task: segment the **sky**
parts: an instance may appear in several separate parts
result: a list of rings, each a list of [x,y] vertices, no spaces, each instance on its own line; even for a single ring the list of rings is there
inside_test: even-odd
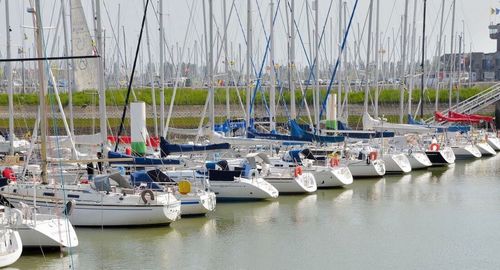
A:
[[[178,62],[181,54],[184,61],[196,62],[195,48],[204,43],[203,6],[201,0],[164,0],[164,22],[167,45],[173,53],[167,54],[167,60]],[[456,0],[455,35],[463,35],[465,40],[465,52],[476,51],[491,52],[496,49],[496,43],[488,37],[488,24],[500,22],[500,15],[491,14],[491,9],[500,8],[500,1],[486,0]],[[109,58],[117,48],[118,28],[126,33],[127,58],[131,59],[136,48],[143,9],[143,0],[102,0],[101,16],[106,33],[106,50]],[[399,59],[401,52],[401,19],[404,12],[404,0],[379,0],[380,6],[379,37],[385,54],[381,54],[381,58]],[[319,30],[324,29],[324,38],[321,44],[321,62],[333,62],[337,55],[339,39],[338,23],[339,13],[339,0],[319,0]],[[9,10],[12,38],[13,56],[17,57],[17,48],[24,46],[30,51],[33,46],[33,36],[31,15],[25,11],[30,2],[26,0],[9,0]],[[239,46],[244,59],[246,48],[245,44],[247,9],[247,1],[239,0],[227,0],[227,13],[233,7],[228,28],[228,42],[230,58],[239,64]],[[312,56],[314,33],[314,10],[309,10],[309,28],[308,25],[306,4],[312,5],[312,1],[295,0],[295,9],[298,32],[296,43],[296,57],[298,65],[305,65]],[[367,20],[370,0],[360,0],[352,21],[352,25],[347,44],[349,58],[358,57],[366,60],[366,52],[368,27]],[[269,34],[270,22],[269,0],[252,0],[253,34],[253,53],[254,61],[260,64],[264,55],[266,44],[266,34]],[[48,49],[55,42],[53,55],[61,55],[63,43],[62,24],[56,29],[61,0],[42,0],[43,21]],[[286,3],[292,0],[273,0],[275,5],[279,7],[275,23],[275,61],[279,63],[287,63],[287,48]],[[435,56],[439,32],[439,25],[442,0],[427,0],[427,57]],[[419,40],[422,34],[422,25],[423,0],[409,0],[408,25],[409,44],[411,44],[413,17],[415,13],[415,49],[412,57],[417,58],[420,45]],[[147,17],[152,59],[159,59],[158,0],[153,0],[149,8]],[[443,46],[446,52],[450,51],[452,0],[445,0]],[[3,58],[6,52],[6,32],[5,0],[0,0],[0,52]],[[216,33],[223,34],[222,0],[214,1],[214,21]],[[93,32],[91,11],[92,7],[92,0],[82,0],[91,32]],[[377,0],[373,0],[374,6],[372,33],[376,33],[376,12]],[[347,15],[352,12],[355,0],[346,0]],[[141,48],[142,58],[147,59],[147,42]],[[119,50],[124,50],[122,31],[120,34]],[[361,40],[361,46],[357,50],[355,45]],[[202,59],[198,52],[198,63]],[[408,53],[412,52],[408,44]],[[330,3],[332,7],[328,14]]]

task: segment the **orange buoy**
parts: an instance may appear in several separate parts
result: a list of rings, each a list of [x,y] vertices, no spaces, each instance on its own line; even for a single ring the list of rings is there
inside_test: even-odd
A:
[[[372,160],[376,160],[377,158],[377,152],[375,151],[373,151],[369,153],[369,159]]]

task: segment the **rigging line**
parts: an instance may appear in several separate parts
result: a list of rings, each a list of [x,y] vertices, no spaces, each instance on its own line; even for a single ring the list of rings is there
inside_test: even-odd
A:
[[[146,0],[146,4],[144,10],[142,21],[141,28],[138,40],[134,61],[130,78],[126,97],[122,116],[120,123],[120,126],[117,134],[117,138],[114,151],[116,152],[118,149],[119,142],[119,138],[123,130],[124,126],[124,122],[126,114],[130,96],[130,94],[132,87],[133,79],[137,63],[138,56],[144,28],[146,19],[147,11],[149,4],[150,0]]]
[[[261,11],[260,6],[257,0],[256,1],[257,9],[258,11],[261,24],[264,33],[264,37],[270,41],[270,37],[268,37],[267,32],[266,32]],[[263,88],[259,86],[259,89],[261,93],[263,103],[264,103],[266,111],[267,111],[268,115],[270,115],[270,110],[268,105],[267,104],[267,100],[265,96]],[[268,45],[266,48],[266,53],[265,53],[262,61],[263,61],[258,79],[260,80],[262,75],[262,70],[265,60],[266,60],[267,50],[271,50],[270,49]],[[274,28],[274,24],[276,17],[273,17],[273,26]],[[279,2],[278,0],[278,4],[277,8],[279,8]],[[255,95],[257,94],[255,91]],[[269,15],[272,16],[272,14]]]
[[[326,108],[326,104],[327,98],[330,93],[331,89],[333,85],[333,82],[335,78],[338,67],[339,66],[340,58],[345,47],[347,38],[351,27],[353,18],[358,4],[359,0],[356,0],[352,11],[346,31],[344,34],[344,36],[341,47],[341,52],[337,58],[336,62],[335,67],[332,73],[331,79],[328,86],[326,95],[323,101],[323,103],[320,112],[320,119],[323,113],[323,112]]]
[[[163,35],[164,37],[163,42],[164,40],[164,46],[166,46],[166,51],[167,53],[164,57],[167,57],[167,54],[170,58],[171,64],[173,67],[173,69],[176,69],[176,61],[174,61],[174,58],[173,53],[169,48],[167,44],[168,44],[167,35]],[[156,9],[154,8],[154,4],[155,3],[151,2],[151,6],[154,12],[155,18],[156,18],[156,22],[159,23],[158,13]],[[160,59],[160,64],[164,62],[164,59]],[[189,4],[188,7],[189,9]]]
[[[110,15],[106,4],[106,1],[102,1],[107,17],[109,22],[114,41],[116,42],[117,47],[119,48],[118,39],[116,35],[116,32],[111,21]],[[122,53],[118,48],[117,52],[122,65],[125,65],[125,61]],[[128,80],[128,74],[129,73],[125,72],[126,80]],[[123,38],[125,39],[125,35]],[[114,51],[113,54],[114,56]],[[119,32],[119,29],[118,30]]]
[[[266,47],[262,63],[261,64],[259,73],[256,79],[257,79],[255,87],[253,93],[253,97],[252,97],[250,109],[249,113],[251,116],[253,109],[253,105],[255,101],[257,91],[259,88],[261,83],[261,79],[263,68],[265,64],[265,59],[267,58],[267,54],[269,50],[270,40],[270,38],[266,37],[267,41],[266,43]],[[278,11],[281,1],[282,0],[278,0],[276,9],[275,13],[273,17],[273,27],[275,24],[276,20]]]
[[[181,55],[179,59],[179,62],[176,69],[174,87],[172,93],[168,114],[163,133],[162,135],[165,137],[168,131],[169,125],[173,110],[177,89],[178,87],[180,70],[182,65],[182,58],[184,58],[184,55],[186,46],[187,39],[189,34],[189,30],[191,25],[194,12],[194,9],[191,9],[190,15],[188,21],[188,27],[185,34],[183,44],[183,48],[181,52]],[[193,5],[195,0],[192,1]]]
[[[328,23],[328,18],[330,15],[331,10],[333,5],[333,1],[330,1],[330,4],[327,13],[325,22],[323,25],[322,30],[319,41],[317,46],[320,47],[323,40],[323,38],[325,34],[326,27]],[[312,81],[311,80],[313,75],[310,74],[314,73],[313,70],[317,62],[316,55],[313,60],[312,67],[311,65],[309,71],[309,75],[308,82]],[[298,31],[298,28],[296,20],[294,20],[294,24]],[[302,102],[304,102],[305,96],[304,94],[302,98],[303,99]],[[291,6],[292,5],[288,4],[289,9],[291,10]],[[306,86],[305,92],[307,92],[308,87]],[[315,74],[314,76],[315,80],[319,78],[315,78]],[[300,115],[299,113],[298,116]]]
[[[36,25],[39,30],[39,33],[42,44],[41,45],[43,49],[42,52],[38,52],[43,56],[46,56],[47,45],[43,39],[43,30],[41,22],[41,16],[38,16],[41,14],[41,10],[38,10],[37,12],[33,14],[34,25]],[[41,63],[43,63],[43,67],[40,67],[48,70],[49,74],[51,73],[49,62],[49,61],[45,60]],[[62,182],[63,192],[63,201],[64,205],[66,203],[66,199],[64,185],[64,181]],[[71,265],[74,265],[72,250],[71,247],[69,250],[71,262]],[[32,1],[30,0],[30,5],[33,9],[34,6]],[[40,2],[35,3],[38,9],[40,6]],[[52,110],[52,115],[54,118],[55,114],[55,110]],[[54,88],[55,90],[57,86],[54,81]],[[54,97],[54,95],[51,95],[51,102]],[[58,144],[59,142],[56,138],[56,143]],[[54,104],[52,101],[51,103],[52,107]],[[67,134],[69,135],[71,139],[71,133]],[[53,76],[51,76],[51,79],[53,79]],[[47,112],[42,112],[42,113],[46,113]],[[41,117],[42,117],[41,113],[40,116]],[[45,173],[47,172],[43,172],[41,173]],[[38,22],[35,21],[38,20]],[[50,89],[47,90],[50,91]],[[43,84],[43,79],[42,82]],[[55,129],[55,124],[54,127]],[[56,133],[57,135],[57,130]]]
[[[396,0],[394,0],[390,15],[386,25],[384,33],[382,34],[382,38],[380,39],[384,40],[387,35],[388,29],[389,31],[389,26],[391,23],[395,8],[396,2]]]
[[[245,44],[248,44],[247,39],[247,38],[244,31],[245,29],[242,24],[240,15],[239,14],[238,9],[235,7],[236,14],[238,19],[238,24],[239,22],[240,29],[242,33]],[[253,60],[253,58],[251,58],[251,65],[255,76],[258,76],[257,69]]]

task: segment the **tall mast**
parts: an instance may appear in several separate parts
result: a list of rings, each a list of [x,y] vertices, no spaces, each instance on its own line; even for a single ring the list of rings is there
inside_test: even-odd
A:
[[[369,9],[369,14],[368,31],[367,52],[366,64],[365,71],[365,82],[366,80],[364,95],[364,113],[367,114],[368,112],[368,107],[369,91],[370,87],[368,82],[369,78],[369,69],[370,57],[371,49],[370,51],[371,45],[371,40],[372,22],[373,0],[370,0]]]
[[[455,61],[454,48],[454,37],[455,17],[455,10],[456,2],[457,1],[453,0],[452,4],[453,6],[452,12],[451,33],[450,44],[451,42],[450,61],[450,74],[449,79],[450,77],[449,88],[449,100],[448,98],[449,105],[449,109],[451,112],[452,103],[452,99],[453,81],[453,77]]]
[[[164,131],[165,117],[165,98],[164,89],[165,91],[164,84],[164,72],[165,74],[164,67],[164,31],[163,26],[164,28],[163,17],[163,0],[159,0],[159,13],[160,35],[159,33],[160,39],[159,45],[160,53],[160,66],[159,70],[160,74],[160,124],[161,122],[160,129],[160,134],[165,135],[163,131]]]
[[[410,52],[411,57],[410,60],[410,69],[409,67],[410,79],[408,89],[408,114],[412,114],[412,93],[414,88],[415,82],[414,84],[415,68],[415,44],[417,43],[416,38],[416,28],[417,4],[417,0],[414,0],[413,12],[412,31],[411,45]]]
[[[14,120],[13,91],[12,70],[10,62],[6,62],[6,74],[8,81],[8,94],[9,116],[9,151],[10,155],[14,155]],[[6,29],[7,49],[7,58],[10,59],[11,57],[11,39],[10,34],[11,28],[10,30],[9,9],[9,0],[5,0]]]
[[[406,81],[405,77],[406,75],[406,58],[407,30],[408,8],[409,0],[405,0],[405,10],[403,18],[403,22],[402,47],[401,69],[401,79],[400,100],[400,123],[403,123],[404,109],[404,96]]]
[[[154,133],[157,138],[158,136],[158,125],[157,116],[156,101],[155,92],[156,94],[155,88],[154,73],[152,69],[153,65],[151,53],[150,39],[149,34],[149,29],[147,21],[145,21],[146,39],[147,43],[148,61],[148,67],[147,72],[149,75],[150,82],[151,84],[151,89],[152,105],[153,111]],[[145,8],[145,1],[143,1],[143,8]]]
[[[100,129],[102,144],[103,149],[107,143],[107,124],[106,105],[106,101],[104,81],[104,60],[101,56],[98,59],[98,81],[99,103],[100,125]],[[97,48],[100,55],[102,56],[103,50],[102,26],[101,21],[101,7],[100,0],[95,0],[96,14],[96,26],[95,33],[97,41]]]
[[[214,74],[213,67],[214,69],[213,56],[214,45],[213,36],[213,0],[208,0],[209,6],[209,45],[208,50],[209,48],[208,62],[207,67],[208,65],[208,71],[209,83],[208,81],[209,89],[209,124],[211,131],[214,131],[214,127],[215,123],[214,116]],[[180,65],[180,60],[179,63]]]
[[[71,136],[75,135],[74,134],[73,108],[73,102],[72,98],[73,90],[72,92],[70,73],[70,67],[69,60],[68,58],[65,62],[66,68],[66,79],[67,77],[66,91],[68,94],[69,119],[69,125]],[[64,37],[64,56],[69,56],[69,41],[68,43],[69,38],[67,30],[66,11],[66,1],[62,0],[61,1],[61,8],[63,25]]]
[[[348,95],[349,97],[349,85],[347,82],[348,75],[349,73],[347,67],[347,49],[346,49],[344,50],[343,51],[344,63],[343,70],[344,76],[343,76],[345,81],[344,84],[344,90],[345,94],[344,101],[345,106],[342,106],[342,109],[346,123],[348,122],[349,112]],[[344,35],[347,30],[347,2],[343,2],[343,33]],[[340,99],[340,97],[337,98]]]
[[[425,73],[425,44],[426,24],[426,1],[428,0],[424,0],[424,4],[423,9],[424,9],[423,14],[423,24],[422,45],[422,53],[421,58],[422,56],[421,63],[422,72],[421,83],[420,104],[420,115],[421,119],[423,119],[423,115],[424,111],[423,112],[424,103],[423,94],[424,96],[424,91],[425,83],[424,85]]]
[[[275,75],[274,58],[274,51],[275,47],[274,40],[274,27],[273,23],[274,15],[274,4],[273,0],[271,0],[270,3],[270,36],[269,34],[270,44],[269,64],[270,70],[270,126],[270,130],[272,131],[276,130],[275,120],[276,112],[275,89],[275,79],[276,73]]]
[[[438,111],[439,95],[440,83],[440,74],[439,76],[440,70],[441,59],[440,61],[442,45],[442,43],[444,14],[445,4],[445,0],[442,0],[441,11],[440,25],[440,29],[438,43],[437,54],[438,58],[437,69],[438,76],[437,77],[437,81],[435,97],[435,111]]]
[[[342,41],[343,29],[342,14],[343,8],[343,4],[342,0],[339,0],[339,18],[338,22],[339,30],[338,28],[339,33],[338,34],[338,57],[339,63],[338,72],[337,85],[338,83],[337,98],[337,111],[342,111],[341,105],[342,103],[341,95],[342,87],[343,72],[342,71],[343,66],[342,61],[342,47],[341,45]],[[333,20],[331,20],[332,25],[333,24]],[[332,56],[333,54],[333,47],[332,49]],[[333,63],[333,56],[332,58],[332,65]],[[333,32],[332,35],[333,37]]]
[[[374,99],[375,107],[374,116],[378,118],[378,111],[379,89],[379,58],[379,53],[380,55],[379,48],[379,33],[380,35],[379,28],[380,4],[380,0],[377,0],[376,7],[376,20],[375,51],[375,81],[374,79],[375,85],[375,95]]]
[[[35,11],[34,22],[36,41],[36,48],[38,56],[41,60],[38,60],[38,72],[40,87],[39,97],[40,109],[41,114],[40,117],[40,140],[41,170],[41,176],[42,184],[48,184],[47,177],[47,146],[46,142],[47,130],[47,117],[45,117],[46,113],[46,97],[47,87],[46,83],[44,63],[41,59],[45,55],[43,49],[42,44],[43,32],[41,16],[40,0],[35,0]]]
[[[290,80],[289,85],[290,83],[290,114],[292,120],[296,118],[295,85],[295,29],[294,19],[295,9],[295,0],[291,0],[290,23],[290,55],[289,64]]]
[[[314,103],[315,111],[316,132],[319,134],[320,127],[320,92],[319,81],[320,77],[319,70],[319,52],[320,54],[319,47],[319,0],[314,0],[315,20],[315,29],[314,33],[315,43],[314,41],[315,47],[315,61],[314,65],[315,83],[315,105]]]
[[[231,115],[230,112],[230,95],[229,82],[231,79],[228,60],[229,62],[228,51],[228,41],[227,43],[228,35],[228,27],[229,21],[228,23],[227,15],[226,0],[223,0],[223,6],[224,28],[224,38],[223,42],[224,50],[224,55],[225,77],[226,79],[224,85],[225,85],[226,95],[226,119],[229,120]]]
[[[251,99],[251,93],[252,89],[251,84],[251,79],[252,67],[251,63],[252,51],[252,35],[253,37],[252,30],[252,0],[247,0],[247,41],[246,64],[246,79],[247,83],[246,92],[246,122],[247,128],[250,127],[250,121],[251,117],[250,113]]]

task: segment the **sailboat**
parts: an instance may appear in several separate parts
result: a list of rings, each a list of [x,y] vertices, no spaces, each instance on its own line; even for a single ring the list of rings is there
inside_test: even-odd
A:
[[[41,115],[40,119],[41,127],[40,145],[41,159],[41,174],[29,179],[22,179],[25,181],[13,181],[0,189],[0,193],[16,207],[20,207],[22,203],[35,206],[42,214],[51,214],[57,211],[63,211],[71,223],[76,226],[119,226],[168,224],[180,218],[180,203],[171,192],[156,194],[150,190],[144,190],[139,193],[134,190],[127,181],[118,174],[104,174],[89,180],[76,181],[71,184],[65,184],[65,180],[58,183],[54,180],[54,176],[61,173],[46,170],[48,163],[46,153],[47,147],[46,140],[47,124],[45,115]],[[39,60],[39,78],[41,82],[40,100],[41,112],[45,114],[46,98],[46,88],[44,72],[44,63]],[[38,13],[35,22],[38,26],[37,35],[37,52],[43,58],[41,24]]]
[[[22,241],[19,232],[10,227],[18,221],[8,210],[5,206],[0,206],[0,243],[2,243],[0,246],[0,267],[5,267],[15,263],[20,257],[22,253],[23,249]]]

